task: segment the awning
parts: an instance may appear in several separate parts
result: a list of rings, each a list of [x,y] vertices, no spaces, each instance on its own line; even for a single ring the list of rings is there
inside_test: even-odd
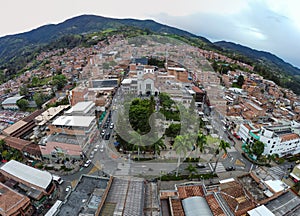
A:
[[[292,173],[290,173],[291,176],[297,180],[300,181],[300,178],[294,174]]]

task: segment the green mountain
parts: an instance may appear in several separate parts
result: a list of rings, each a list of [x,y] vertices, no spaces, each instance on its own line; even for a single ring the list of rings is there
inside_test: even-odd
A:
[[[194,37],[206,44],[211,44],[211,42],[205,38],[194,35],[186,31],[158,23],[152,20],[121,19],[108,18],[94,15],[83,15],[69,19],[59,24],[46,25],[25,33],[10,35],[0,38],[0,71],[6,69],[7,69],[6,76],[12,75],[16,73],[20,70],[38,54],[42,50],[45,48],[44,46],[64,36],[78,34],[78,35],[110,29],[119,29],[128,26],[137,28],[157,33],[176,35],[186,37]]]
[[[222,49],[222,52],[228,53],[232,58],[238,58],[242,56],[244,59],[244,61],[253,66],[255,71],[263,76],[267,79],[273,80],[279,85],[288,88],[292,89],[295,93],[300,94],[300,69],[286,62],[280,58],[268,52],[263,51],[259,51],[242,45],[224,41],[214,42],[214,44]]]
[[[281,59],[270,53],[258,51],[253,49],[236,44],[225,42],[224,41],[213,43],[203,37],[172,27],[158,23],[152,20],[118,19],[104,17],[92,15],[84,15],[75,17],[58,24],[46,25],[25,33],[5,36],[0,38],[0,83],[7,80],[16,75],[24,72],[28,68],[24,68],[28,62],[32,62],[41,51],[58,48],[72,48],[76,46],[89,46],[95,43],[88,35],[101,32],[107,32],[102,34],[103,41],[107,35],[122,33],[131,36],[145,34],[161,34],[176,38],[195,46],[209,50],[213,50],[249,64],[255,66],[255,70],[266,78],[274,81],[284,87],[289,87],[296,93],[300,94],[300,70],[285,62]]]

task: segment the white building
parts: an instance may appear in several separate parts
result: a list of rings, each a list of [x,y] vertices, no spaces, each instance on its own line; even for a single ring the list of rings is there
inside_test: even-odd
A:
[[[287,155],[292,155],[300,153],[300,138],[299,134],[295,133],[294,127],[293,125],[265,126],[260,127],[262,128],[257,128],[249,124],[241,124],[239,129],[238,134],[242,139],[245,143],[249,144],[253,143],[258,140],[265,144],[263,155],[277,154],[281,157]],[[293,124],[296,125],[298,124]]]
[[[130,93],[137,94],[138,90],[137,89],[137,79],[133,78],[126,78],[128,79],[124,79],[121,84],[122,84],[122,90],[127,93]]]
[[[281,157],[290,154],[294,155],[300,152],[300,136],[292,131],[292,129],[290,125],[285,125],[281,126],[278,126],[262,127],[259,136],[259,141],[263,142],[265,144],[264,155],[273,154],[277,154]]]
[[[95,103],[92,101],[86,101],[82,102],[79,102],[75,104],[75,105],[65,112],[65,115],[74,116],[95,116]]]

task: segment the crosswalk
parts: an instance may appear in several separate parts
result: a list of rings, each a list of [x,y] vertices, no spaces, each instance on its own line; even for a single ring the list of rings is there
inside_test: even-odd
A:
[[[118,176],[125,176],[129,175],[130,168],[130,164],[128,163],[118,163],[117,168],[116,172],[115,170],[115,175]]]
[[[276,166],[269,168],[269,172],[274,176],[275,174],[279,179],[283,177],[285,174],[284,170],[279,166]]]
[[[226,170],[224,166],[221,162],[219,162],[216,167],[216,173],[226,172]],[[215,167],[216,163],[212,162],[214,163],[209,163],[209,165],[212,171],[213,171],[214,167]]]

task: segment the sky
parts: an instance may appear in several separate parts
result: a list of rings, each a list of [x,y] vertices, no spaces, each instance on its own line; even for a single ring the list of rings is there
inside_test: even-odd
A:
[[[300,68],[300,44],[298,41],[300,38],[300,15],[299,11],[300,5],[300,0],[206,0],[153,0],[149,1],[133,0],[122,1],[118,0],[111,1],[95,0],[28,0],[24,1],[16,0],[4,0],[1,5],[0,22],[0,37],[6,35],[19,33],[31,30],[46,24],[56,24],[73,17],[84,14],[91,14],[108,17],[121,18],[152,19],[160,23],[176,27],[207,38],[212,41],[225,40],[241,44],[256,49],[270,52],[290,63]]]

